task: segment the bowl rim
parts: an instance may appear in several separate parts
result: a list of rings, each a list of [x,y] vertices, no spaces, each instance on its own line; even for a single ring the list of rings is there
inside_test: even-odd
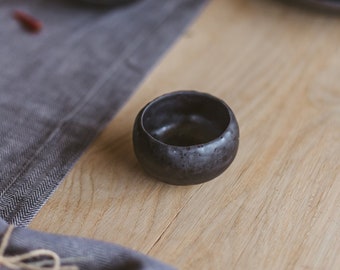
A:
[[[236,123],[238,129],[237,121],[233,112],[226,102],[219,98],[211,94],[194,90],[179,90],[167,93],[166,93],[154,99],[147,104],[141,111],[140,120],[140,125],[144,133],[153,141],[164,146],[179,149],[193,149],[199,147],[201,147],[212,144],[223,138],[226,134],[230,131],[232,123]],[[143,119],[146,112],[148,108],[149,108],[154,104],[166,98],[172,97],[174,96],[181,95],[183,94],[187,94],[199,96],[208,98],[216,101],[223,105],[226,109],[228,113],[229,118],[229,122],[226,128],[222,132],[219,136],[212,140],[210,140],[204,143],[199,144],[195,144],[184,146],[168,144],[156,138],[150,134],[144,126],[144,122]],[[237,133],[237,140],[239,136]]]

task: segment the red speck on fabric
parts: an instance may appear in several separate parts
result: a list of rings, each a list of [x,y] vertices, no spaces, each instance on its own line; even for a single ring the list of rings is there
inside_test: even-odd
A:
[[[33,33],[37,33],[41,31],[42,29],[42,22],[30,15],[22,11],[16,10],[13,13],[13,17],[19,22],[24,29],[28,31]]]

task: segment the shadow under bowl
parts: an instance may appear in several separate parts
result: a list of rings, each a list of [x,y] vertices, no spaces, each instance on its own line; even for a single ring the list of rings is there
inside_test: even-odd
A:
[[[157,179],[170,184],[179,185],[189,185],[203,183],[216,177],[226,170],[235,158],[237,152],[239,139],[239,129],[237,121],[232,111],[226,103],[210,94],[193,91],[177,91],[162,96],[149,103],[140,111],[135,120],[133,132],[133,140],[135,155],[146,172]]]

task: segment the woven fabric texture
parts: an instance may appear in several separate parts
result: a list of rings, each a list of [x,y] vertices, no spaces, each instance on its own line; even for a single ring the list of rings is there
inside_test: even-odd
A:
[[[114,115],[135,89],[153,65],[175,40],[202,6],[205,0],[141,0],[129,5],[116,7],[84,5],[74,1],[40,0],[21,1],[17,0],[1,0],[0,7],[0,165],[0,215],[6,222],[21,226],[27,226],[84,150]],[[12,16],[14,9],[25,11],[42,21],[44,29],[38,34],[31,34],[23,30]]]
[[[41,256],[37,256],[29,260],[23,261],[26,263],[38,263],[45,262],[44,268],[35,268],[15,267],[11,265],[6,265],[3,261],[10,261],[13,256],[26,254],[31,251],[46,250],[53,252],[60,258],[63,266],[76,266],[80,270],[175,270],[173,268],[145,255],[139,253],[125,248],[118,245],[87,239],[37,232],[26,228],[15,228],[9,236],[9,240],[6,244],[5,236],[8,232],[8,225],[0,218],[0,246],[4,248],[4,254],[0,254],[0,270],[21,269],[60,269],[58,268],[53,268],[50,261],[51,257]]]

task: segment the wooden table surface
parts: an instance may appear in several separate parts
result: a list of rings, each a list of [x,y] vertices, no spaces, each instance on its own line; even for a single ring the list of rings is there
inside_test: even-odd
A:
[[[48,232],[88,237],[120,244],[148,254],[182,269],[339,269],[340,265],[340,16],[300,8],[272,0],[215,0],[210,2],[197,19],[152,71],[133,96],[81,158],[31,224],[31,228]],[[153,180],[143,172],[134,155],[131,138],[133,121],[138,111],[150,100],[164,93],[181,89],[195,89],[213,94],[225,100],[233,109],[239,121],[241,135],[238,155],[229,169],[215,180],[201,185],[184,187],[171,186]]]

